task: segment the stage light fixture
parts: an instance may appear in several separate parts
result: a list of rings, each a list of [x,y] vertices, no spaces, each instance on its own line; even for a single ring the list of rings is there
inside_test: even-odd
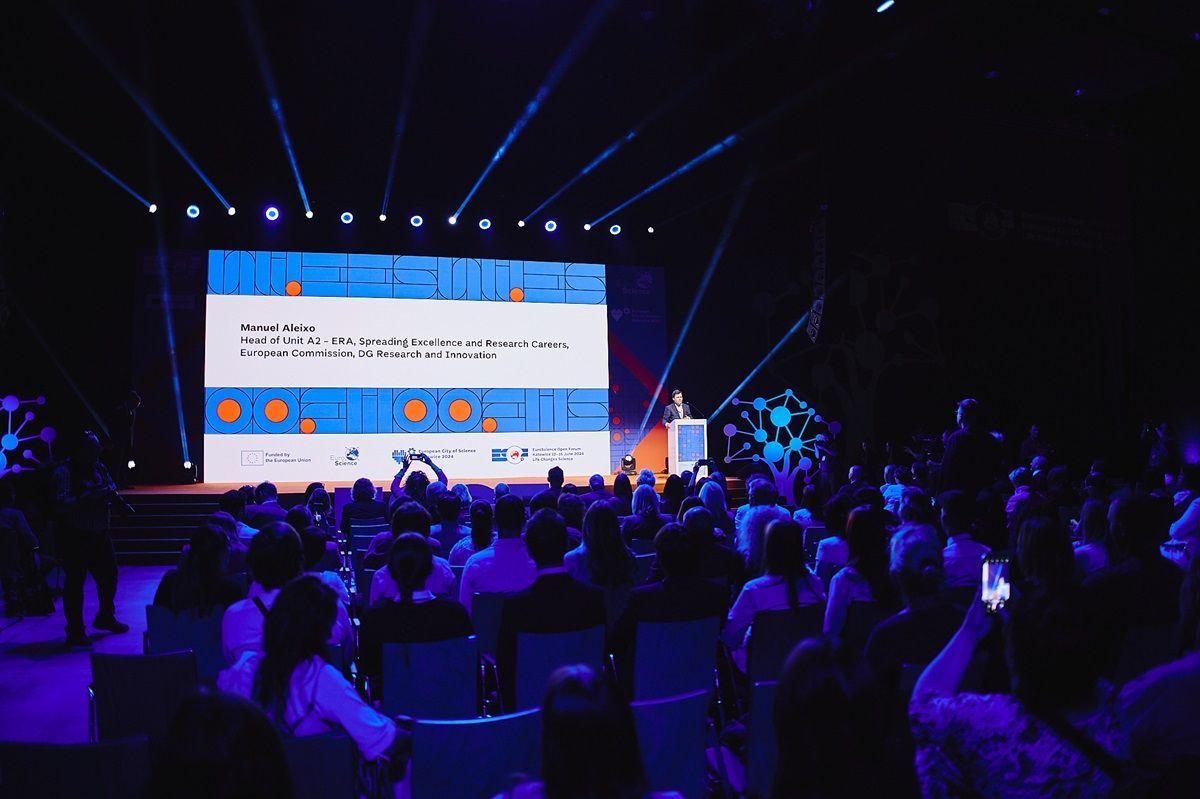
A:
[[[423,218],[419,215],[413,215],[410,219],[410,224],[414,227],[420,227],[423,223]]]
[[[340,219],[343,224],[350,224],[354,218],[352,212],[346,211],[341,214]]]
[[[234,216],[236,213],[236,208],[232,206],[229,206],[227,210],[227,214],[230,216]]]
[[[279,211],[277,207],[273,206],[270,206],[265,209],[264,216],[269,221],[276,221],[279,217]]]
[[[876,9],[876,13],[884,13],[895,5],[895,0],[884,0]]]
[[[187,217],[193,219],[197,218],[200,214],[200,208],[196,205],[189,205],[186,210]]]
[[[646,231],[650,234],[654,234],[655,230],[653,226],[649,226]]]
[[[157,213],[158,208],[157,204],[151,203],[148,207],[148,212],[151,214]]]
[[[1085,93],[1085,89],[1081,88],[1077,88],[1073,90],[1073,97],[1082,97]]]
[[[457,216],[456,216],[451,215],[448,219],[448,224],[452,225],[452,226],[457,224]]]
[[[613,224],[609,229],[610,234],[615,236],[621,234],[621,226],[617,224]]]
[[[193,468],[193,463],[189,460],[185,460],[183,464],[183,468],[187,470],[189,470]]]
[[[552,220],[548,220],[544,225],[544,229],[548,232],[553,232],[557,229],[557,225],[556,221]]]
[[[488,230],[491,226],[491,220],[487,218],[483,218],[479,221],[478,225],[481,230]]]
[[[305,217],[308,219],[312,219],[314,216],[314,212],[311,210],[309,210],[305,212]]]
[[[522,228],[526,226],[525,220],[518,220],[517,225],[519,226],[518,227]]]
[[[589,223],[585,223],[582,228],[586,231],[590,231],[591,229],[591,224]]]
[[[387,220],[387,215],[382,213],[378,217],[380,222],[386,222]]]
[[[136,468],[136,461],[130,458],[127,462],[127,469],[131,470]]]

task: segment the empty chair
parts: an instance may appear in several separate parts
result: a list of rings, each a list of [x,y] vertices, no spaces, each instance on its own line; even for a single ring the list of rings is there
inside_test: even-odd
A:
[[[774,700],[778,685],[776,681],[754,682],[751,690],[749,723],[747,735],[747,764],[745,796],[749,799],[769,796],[772,786],[778,755],[773,723]]]
[[[869,638],[876,625],[893,614],[895,610],[884,607],[875,602],[857,601],[850,603],[841,637],[842,641],[855,652],[862,653]]]
[[[167,608],[159,606],[146,606],[147,629],[145,640],[145,654],[158,654],[191,650],[195,656],[197,677],[200,682],[210,684],[215,682],[217,673],[227,666],[221,644],[221,612],[214,612],[204,616],[196,616],[190,613],[174,614]]]
[[[512,594],[504,592],[493,593],[473,593],[471,611],[472,623],[477,639],[480,653],[494,656],[498,639],[503,602]]]
[[[542,701],[550,674],[560,666],[574,664],[585,664],[599,672],[603,670],[605,628],[601,625],[576,631],[543,634],[522,632],[517,634],[517,643],[515,667],[515,701],[517,710],[538,707]]]
[[[153,738],[165,731],[180,703],[197,690],[196,658],[191,651],[149,655],[117,655],[93,653],[91,657],[92,683],[89,687],[89,702],[90,730],[93,740],[108,741],[142,735]]]
[[[382,710],[387,716],[403,715],[424,719],[467,719],[477,715],[476,672],[478,657],[477,638],[470,636],[431,643],[387,643],[383,644],[382,689]]]
[[[123,799],[142,795],[149,781],[150,763],[148,742],[144,736],[102,743],[61,745],[55,744],[0,743],[0,799],[25,799],[32,796],[41,799]]]
[[[351,550],[361,554],[367,550],[373,538],[380,533],[391,529],[388,523],[384,518],[380,517],[376,519],[350,519],[349,541]]]
[[[822,633],[824,605],[814,604],[793,609],[762,611],[755,614],[751,629],[747,653],[747,675],[751,683],[776,680],[788,655],[799,641],[811,637],[819,637]]]
[[[453,721],[417,720],[412,728],[411,799],[442,799],[450,797],[490,797],[503,792],[513,784],[515,774],[536,775],[540,770],[541,725],[540,710],[534,710],[489,718]]]
[[[355,799],[357,770],[356,751],[353,741],[342,732],[308,736],[283,736],[283,742],[293,783],[293,799]]]
[[[702,689],[675,696],[635,702],[631,705],[649,789],[655,791],[677,791],[687,797],[703,797],[707,795],[705,788],[706,776],[705,748],[710,690]]]
[[[688,621],[674,622],[640,622],[637,626],[634,664],[617,664],[622,671],[633,667],[633,695],[636,700],[673,696],[699,690],[707,690],[712,686],[716,659],[717,638],[721,622],[720,616]]]

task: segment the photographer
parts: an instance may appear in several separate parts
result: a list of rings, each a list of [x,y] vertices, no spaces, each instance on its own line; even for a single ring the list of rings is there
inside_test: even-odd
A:
[[[403,501],[402,494],[407,494],[408,499],[418,502],[430,510],[425,490],[429,481],[422,472],[416,471],[410,476],[410,481],[419,476],[426,479],[420,481],[419,488],[415,486],[413,491],[409,491],[409,486],[405,479],[414,462],[420,462],[426,464],[433,472],[438,481],[448,486],[449,482],[443,471],[424,453],[411,448],[404,453],[397,451],[393,452],[393,457],[402,467],[395,476],[390,487],[392,507]]]
[[[89,571],[95,581],[100,607],[92,625],[96,629],[119,633],[127,632],[130,627],[116,619],[114,602],[118,573],[113,545],[109,533],[110,507],[114,502],[128,508],[119,496],[109,472],[100,460],[101,445],[96,435],[88,430],[75,454],[55,470],[53,477],[59,522],[57,541],[59,559],[65,574],[63,601],[68,646],[91,646],[83,625],[83,586]]]

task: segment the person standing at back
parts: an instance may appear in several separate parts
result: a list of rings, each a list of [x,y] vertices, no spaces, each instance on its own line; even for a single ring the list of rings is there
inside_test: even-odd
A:
[[[956,419],[959,429],[952,433],[947,440],[940,475],[942,491],[958,489],[973,497],[996,481],[1002,474],[1002,445],[983,427],[979,402],[967,397],[957,404]]]

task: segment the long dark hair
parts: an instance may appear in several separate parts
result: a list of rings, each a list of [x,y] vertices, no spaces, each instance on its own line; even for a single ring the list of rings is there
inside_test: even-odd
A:
[[[875,601],[885,608],[898,604],[895,588],[889,575],[888,531],[886,525],[888,514],[884,510],[864,505],[851,510],[847,522],[847,539],[849,550],[849,563],[868,583]]]
[[[399,588],[401,602],[411,602],[413,594],[417,591],[424,590],[427,580],[432,572],[432,549],[427,539],[418,533],[404,533],[397,537],[392,546],[387,566],[387,570]]]
[[[764,574],[781,577],[786,583],[786,590],[789,607],[794,608],[799,607],[798,589],[797,582],[802,579],[811,587],[812,576],[807,567],[803,540],[804,534],[803,528],[793,520],[775,520],[768,524],[765,536],[764,557]]]
[[[327,642],[336,616],[337,597],[333,590],[313,576],[301,576],[285,585],[273,604],[264,624],[263,635],[264,654],[255,674],[252,697],[280,725],[286,727],[286,709],[291,690],[291,677],[296,668],[313,657],[325,655]]]
[[[476,500],[470,504],[470,513],[471,538],[475,551],[478,552],[492,545],[493,536],[494,514],[491,505],[483,500]]]
[[[683,480],[679,475],[672,474],[667,477],[664,486],[662,496],[663,512],[668,515],[676,515],[685,496],[685,486]]]
[[[1057,519],[1047,516],[1034,516],[1023,521],[1019,529],[1017,541],[1017,559],[1022,578],[1025,582],[1050,587],[1057,587],[1074,581],[1075,573],[1074,555],[1068,531]]]
[[[207,522],[198,527],[191,537],[188,550],[183,556],[177,569],[178,577],[172,599],[174,610],[190,609],[201,615],[208,613],[217,604],[216,587],[222,581],[229,554],[229,542],[224,530],[214,524]]]
[[[630,480],[627,474],[620,472],[614,477],[613,486],[613,496],[619,498],[632,498],[632,488]]]
[[[592,583],[597,586],[610,587],[633,584],[637,562],[622,538],[619,517],[607,502],[594,502],[588,510],[583,521],[583,536]]]
[[[646,789],[646,780],[632,713],[628,704],[606,678],[584,665],[560,667],[551,675],[542,707],[542,776],[545,799],[633,799],[642,797]]]

